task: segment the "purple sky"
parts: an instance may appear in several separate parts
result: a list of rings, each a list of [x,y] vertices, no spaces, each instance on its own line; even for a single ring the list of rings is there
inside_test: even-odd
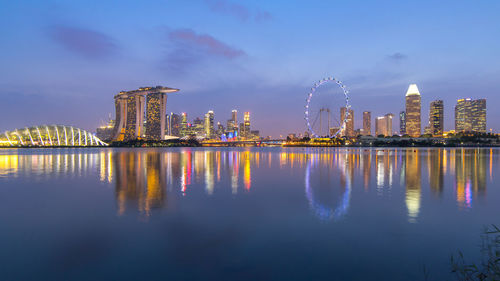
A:
[[[314,82],[324,77],[333,76],[343,81],[351,92],[356,128],[361,126],[361,112],[369,109],[374,117],[388,113],[398,114],[404,107],[404,96],[409,83],[417,83],[422,95],[424,125],[427,121],[429,102],[443,98],[445,105],[445,129],[453,129],[453,107],[458,97],[487,98],[489,128],[500,131],[500,113],[494,109],[499,104],[500,46],[498,11],[500,4],[496,1],[442,1],[268,1],[204,0],[181,1],[10,1],[2,4],[0,11],[0,98],[0,131],[34,125],[57,123],[76,126],[93,131],[107,119],[110,113],[114,117],[113,96],[120,91],[151,85],[161,85],[182,89],[168,97],[167,112],[187,112],[190,120],[214,109],[216,121],[226,122],[232,109],[251,112],[252,129],[260,129],[263,136],[304,132],[303,108],[307,92]]]

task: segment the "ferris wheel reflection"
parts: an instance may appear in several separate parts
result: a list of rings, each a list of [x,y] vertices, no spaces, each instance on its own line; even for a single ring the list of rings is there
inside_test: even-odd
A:
[[[331,220],[336,221],[341,219],[348,213],[351,196],[352,180],[350,175],[345,174],[349,172],[345,165],[346,162],[341,161],[339,162],[345,164],[340,166],[341,175],[343,180],[341,182],[342,193],[338,199],[331,194],[335,186],[330,184],[325,185],[311,184],[311,170],[315,168],[320,168],[314,166],[315,159],[311,158],[307,163],[305,173],[305,192],[309,205],[315,216],[322,220],[327,221]],[[326,194],[322,193],[318,188],[326,189]]]

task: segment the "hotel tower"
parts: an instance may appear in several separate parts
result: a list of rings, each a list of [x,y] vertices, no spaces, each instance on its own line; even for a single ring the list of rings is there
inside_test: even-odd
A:
[[[113,130],[113,140],[118,141],[127,141],[142,138],[153,140],[164,140],[166,123],[166,111],[167,93],[172,93],[180,90],[161,86],[155,87],[144,87],[131,91],[123,91],[115,96],[116,117],[115,126]],[[146,122],[146,130],[144,130],[144,120]],[[146,116],[146,121],[143,117]]]

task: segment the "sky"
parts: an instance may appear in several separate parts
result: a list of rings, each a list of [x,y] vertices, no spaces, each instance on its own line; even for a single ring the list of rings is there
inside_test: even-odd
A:
[[[342,81],[349,90],[356,128],[362,127],[361,111],[372,111],[372,117],[404,111],[404,97],[409,84],[416,83],[422,96],[422,122],[426,125],[430,102],[439,98],[445,102],[445,130],[454,128],[454,106],[458,98],[487,98],[487,128],[500,131],[500,111],[495,109],[500,103],[500,19],[500,1],[396,1],[252,0],[170,0],[156,1],[121,0],[21,1],[2,1],[0,11],[0,132],[33,125],[52,124],[72,125],[92,131],[114,116],[114,95],[123,90],[131,90],[144,86],[161,85],[181,89],[168,97],[167,112],[187,112],[189,118],[202,117],[209,110],[215,110],[215,120],[225,124],[233,109],[238,109],[241,123],[244,111],[251,112],[252,129],[260,130],[262,135],[275,136],[305,132],[304,109],[306,95],[313,84],[322,78],[332,76]],[[399,127],[396,119],[393,127]]]

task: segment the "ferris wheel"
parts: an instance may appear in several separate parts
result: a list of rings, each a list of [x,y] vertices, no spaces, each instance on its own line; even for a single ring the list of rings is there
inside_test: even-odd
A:
[[[345,113],[341,117],[341,118],[338,130],[332,132],[328,127],[328,136],[331,138],[337,137],[339,134],[345,130],[346,124],[349,117],[349,112],[351,107],[348,94],[349,92],[341,81],[338,80],[333,77],[328,77],[322,79],[315,83],[308,94],[306,99],[305,112],[305,118],[307,129],[312,137],[316,138],[320,136],[313,130],[313,125],[316,121],[311,120],[311,101],[316,91],[322,86],[328,83],[335,83],[339,86],[342,91],[343,97],[341,106],[345,107]],[[319,109],[320,119],[322,111],[326,111],[330,114],[330,109]]]

